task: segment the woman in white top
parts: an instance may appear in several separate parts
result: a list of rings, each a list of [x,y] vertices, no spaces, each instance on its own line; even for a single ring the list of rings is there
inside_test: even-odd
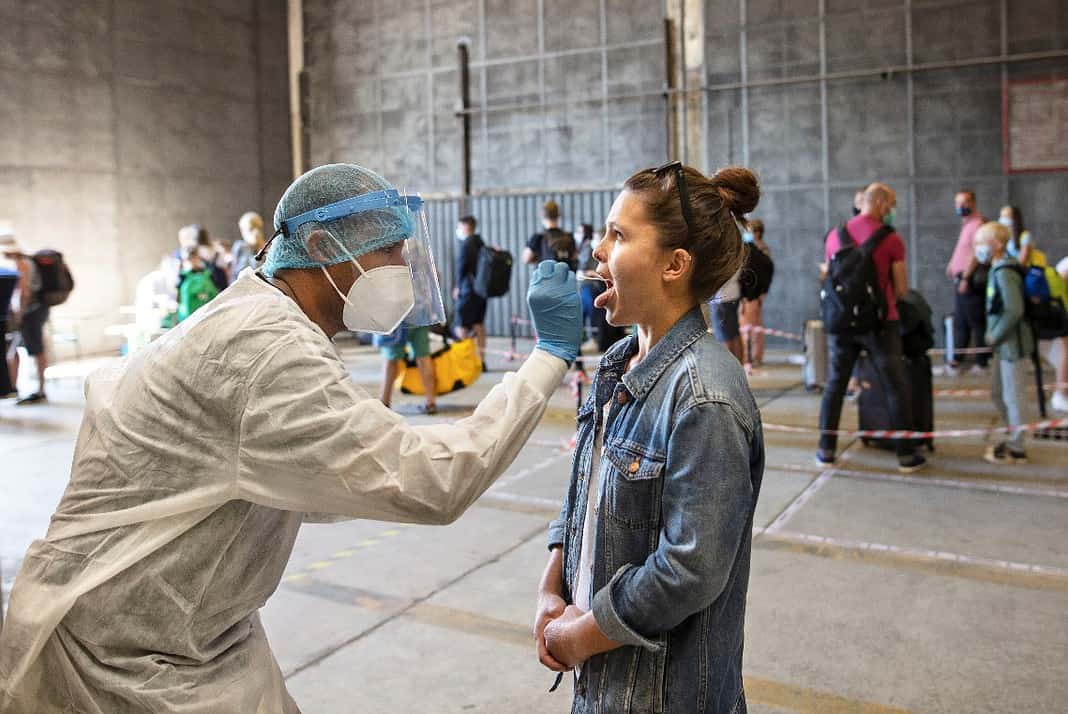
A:
[[[1001,208],[999,222],[1010,230],[1011,239],[1007,249],[1010,256],[1014,257],[1023,266],[1030,266],[1032,257],[1032,237],[1029,231],[1025,229],[1021,212],[1018,206],[1006,205]]]

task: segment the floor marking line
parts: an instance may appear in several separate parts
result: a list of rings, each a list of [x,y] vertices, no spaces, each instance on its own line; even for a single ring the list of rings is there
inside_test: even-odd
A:
[[[815,714],[911,714],[909,710],[866,701],[850,699],[834,694],[765,679],[743,676],[743,685],[747,701],[800,712]]]
[[[529,627],[466,611],[424,602],[410,608],[404,615],[406,619],[410,618],[421,623],[508,643],[533,649],[534,638],[533,630]]]
[[[315,666],[342,649],[369,636],[401,617],[416,606],[428,601],[440,593],[486,567],[497,563],[502,559],[537,538],[544,536],[545,528],[543,524],[520,536],[517,542],[493,556],[473,566],[425,594],[413,600],[406,606],[337,645],[317,653],[303,663],[295,667],[289,672],[284,674],[284,679],[287,680]]]
[[[765,532],[770,534],[780,530],[811,498],[828,483],[837,469],[833,467],[824,470],[784,508],[774,520],[766,527]],[[849,451],[858,443],[855,439],[842,451],[838,458],[838,464],[847,461],[849,457]]]
[[[920,485],[937,486],[967,490],[1003,493],[1025,496],[1048,497],[1068,499],[1068,488],[1064,490],[1046,489],[1034,489],[1025,487],[952,479],[932,478],[873,471],[838,469],[834,471],[834,476],[879,481],[887,481]],[[786,464],[770,466],[766,470],[798,473],[813,473],[814,469],[806,467],[802,464]],[[1068,480],[1064,484],[1068,486]]]
[[[1068,591],[1068,568],[1003,560],[937,550],[868,542],[780,530],[773,533],[766,531],[756,544],[767,547],[796,546],[803,552],[820,556],[836,558],[846,555],[864,556],[871,555],[880,560],[929,572],[1043,590]]]
[[[518,513],[541,516],[552,519],[556,517],[560,510],[561,503],[552,499],[519,495],[501,492],[486,492],[472,505],[476,507],[487,508]]]
[[[547,468],[555,462],[566,456],[570,456],[570,452],[559,452],[536,463],[526,467],[511,475],[500,478],[489,490],[490,491],[514,484],[543,469]]]
[[[954,479],[943,479],[947,481],[955,481],[965,485],[973,483],[977,485],[987,483],[993,483],[1001,485],[1008,480],[1018,483],[1058,486],[1063,486],[1068,490],[1068,479],[1058,478],[1049,478],[1040,476],[1016,475],[1009,477],[1000,476],[996,474],[977,474],[959,475]],[[815,474],[821,471],[820,467],[814,465],[810,467],[804,464],[790,464],[772,465],[768,464],[765,469],[772,471],[776,470],[803,473]],[[855,474],[882,474],[896,477],[900,475],[886,472],[839,469],[838,473],[847,476]],[[920,476],[910,477],[924,482],[925,477]],[[1021,487],[1004,484],[1008,488],[1019,488]],[[1053,493],[1059,493],[1055,489]]]

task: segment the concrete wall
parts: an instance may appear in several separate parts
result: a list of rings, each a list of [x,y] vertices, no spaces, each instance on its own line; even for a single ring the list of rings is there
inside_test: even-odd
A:
[[[285,0],[151,0],[51,0],[28,3],[0,0],[0,218],[12,220],[25,248],[54,247],[66,253],[78,286],[68,303],[54,311],[54,328],[65,329],[76,322],[86,352],[112,348],[118,341],[103,336],[103,326],[120,322],[119,305],[131,304],[137,279],[157,265],[163,252],[173,250],[178,227],[200,221],[214,236],[228,240],[237,236],[236,220],[244,210],[257,209],[269,215],[290,177]]]
[[[943,272],[959,232],[959,220],[953,213],[953,194],[962,186],[976,190],[981,212],[996,219],[1001,204],[1018,204],[1038,243],[1054,260],[1068,254],[1068,172],[1005,175],[1002,169],[1002,81],[1068,75],[1068,58],[893,73],[884,78],[878,71],[888,66],[927,65],[1068,49],[1068,6],[1055,0],[896,0],[707,0],[707,81],[711,87],[707,118],[708,154],[689,159],[710,168],[728,163],[747,163],[761,174],[765,194],[755,215],[763,218],[779,269],[765,310],[767,324],[793,330],[818,312],[816,268],[826,230],[848,217],[854,190],[875,179],[889,183],[898,193],[897,227],[907,243],[911,279],[939,314],[952,310],[952,289]],[[821,67],[828,73],[826,80],[786,84],[792,78],[820,75]],[[870,76],[847,78],[840,73],[875,70]]]
[[[349,160],[377,168],[395,183],[428,192],[458,192],[461,188],[459,98],[456,45],[460,36],[470,38],[472,104],[485,110],[473,115],[473,183],[475,190],[556,186],[612,186],[635,169],[662,162],[665,155],[664,100],[658,95],[664,84],[663,13],[660,4],[604,0],[423,0],[401,5],[372,0],[305,0],[306,63],[310,79],[312,164]],[[651,98],[630,96],[653,91]]]
[[[975,188],[982,212],[995,216],[1001,203],[1018,202],[1039,244],[1055,258],[1068,253],[1068,172],[1007,176],[1002,172],[1001,101],[1003,80],[1068,75],[1068,58],[936,69],[931,64],[1068,49],[1068,5],[1049,0],[705,0],[697,29],[687,24],[687,41],[704,36],[705,101],[691,101],[686,119],[703,141],[688,141],[687,162],[707,170],[730,163],[745,163],[760,172],[766,194],[756,214],[765,220],[779,269],[766,310],[768,324],[794,331],[817,312],[816,266],[825,232],[848,215],[855,189],[878,178],[898,190],[898,228],[907,241],[912,278],[940,313],[950,309],[953,295],[942,273],[960,225],[952,210],[952,195],[959,186]],[[475,141],[472,147],[475,191],[530,188],[540,190],[619,185],[633,169],[661,162],[667,153],[664,100],[657,95],[664,83],[663,16],[679,2],[643,3],[614,0],[428,0],[401,7],[367,0],[306,0],[313,161],[352,160],[381,168],[388,178],[419,190],[454,193],[460,188],[455,41],[464,34],[471,38]],[[879,72],[888,66],[900,69],[883,79]]]

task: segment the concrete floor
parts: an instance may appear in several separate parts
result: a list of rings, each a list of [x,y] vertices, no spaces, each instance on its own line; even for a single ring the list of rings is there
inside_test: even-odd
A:
[[[982,461],[983,436],[940,440],[928,470],[907,478],[897,476],[893,455],[844,440],[844,460],[835,471],[820,471],[813,463],[814,435],[767,431],[768,467],[758,508],[748,611],[745,671],[750,711],[757,713],[1064,712],[1068,686],[1068,441],[1030,443],[1028,465],[997,469]],[[569,711],[570,686],[548,694],[553,677],[536,662],[530,632],[536,584],[545,561],[544,533],[567,483],[575,398],[562,386],[534,437],[500,481],[458,523],[441,529],[364,521],[303,527],[283,582],[262,615],[292,694],[305,712],[471,712],[544,714]],[[42,534],[67,479],[73,443],[83,407],[77,368],[69,368],[50,384],[49,406],[16,409],[9,401],[0,402],[0,482],[0,562],[6,591],[28,542]],[[799,388],[799,370],[780,355],[776,364],[758,371],[751,380],[766,423],[812,427],[816,421],[819,398]],[[984,397],[938,397],[939,428],[994,426],[994,409]],[[496,357],[491,372],[470,389],[441,398],[440,420],[466,415],[507,365]],[[380,361],[369,348],[344,348],[355,380],[376,389]],[[981,377],[938,378],[938,389],[988,387]],[[416,421],[432,421],[416,414],[417,398],[398,396],[395,407]],[[855,407],[846,406],[843,429],[855,425]]]

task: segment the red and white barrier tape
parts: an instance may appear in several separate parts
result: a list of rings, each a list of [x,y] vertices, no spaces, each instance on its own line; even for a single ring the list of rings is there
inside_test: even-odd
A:
[[[1011,433],[1019,431],[1035,432],[1068,427],[1068,418],[1041,421],[1012,427],[995,427],[983,429],[969,429],[926,431],[886,430],[821,430],[816,428],[768,423],[763,423],[763,428],[768,431],[830,435],[849,438],[871,438],[888,440],[968,437],[973,436],[984,436],[996,433]]]
[[[1020,430],[1032,432],[1060,429],[1068,429],[1068,419],[1059,419],[1041,421],[1015,427],[995,427],[984,429],[971,429],[947,430],[924,432],[884,430],[822,430],[815,428],[776,424],[764,422],[762,425],[765,430],[792,433],[836,435],[847,438],[868,438],[888,440],[911,439],[934,439],[955,438],[1014,432]],[[571,450],[575,448],[577,437],[577,432],[566,441],[529,441],[534,445]]]
[[[804,341],[804,337],[798,334],[770,328],[762,326],[748,325],[744,325],[739,327],[740,332],[756,332],[802,342]]]

